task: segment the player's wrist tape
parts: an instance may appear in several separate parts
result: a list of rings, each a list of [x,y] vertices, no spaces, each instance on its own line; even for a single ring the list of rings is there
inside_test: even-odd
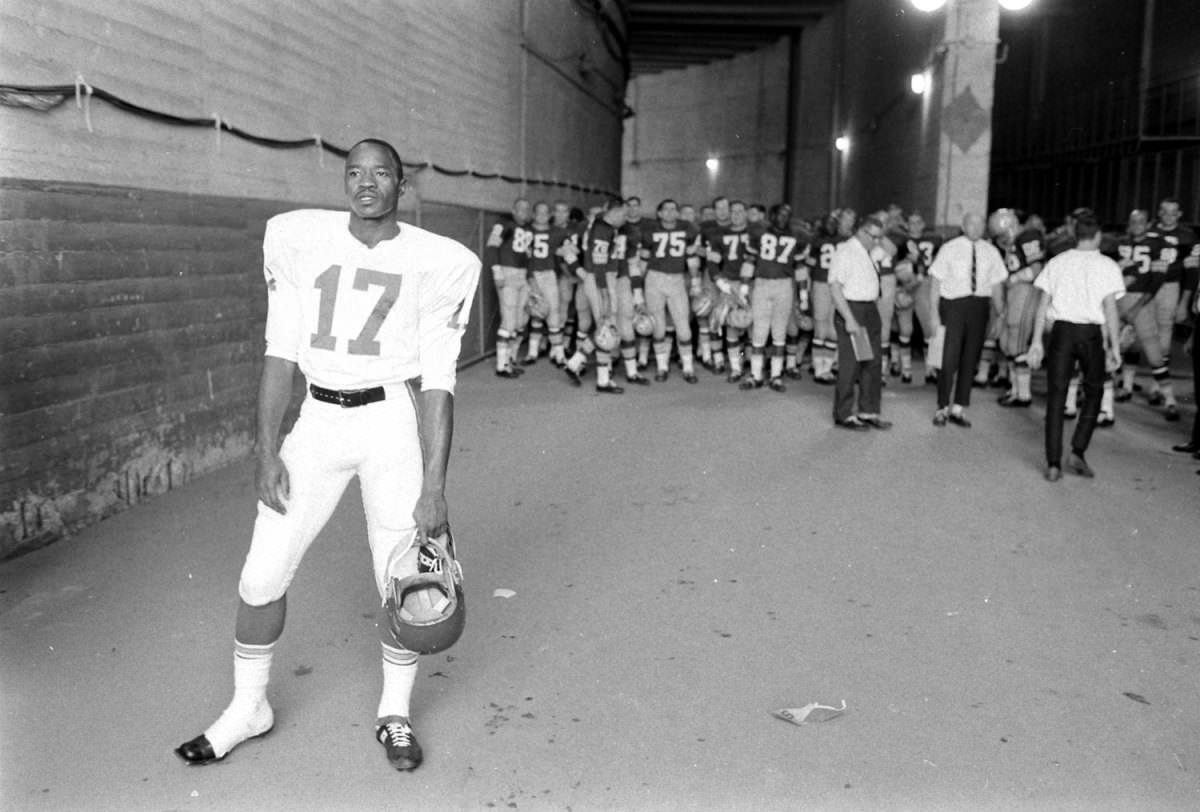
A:
[[[312,396],[315,400],[338,405],[344,408],[349,408],[361,406],[380,401],[385,400],[385,389],[381,386],[367,389],[344,391],[327,389],[310,384],[309,389]]]

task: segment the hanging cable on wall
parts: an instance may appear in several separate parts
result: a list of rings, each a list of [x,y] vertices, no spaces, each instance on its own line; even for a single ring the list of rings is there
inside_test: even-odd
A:
[[[81,75],[77,75],[75,82],[69,85],[30,86],[0,83],[0,105],[24,108],[44,112],[52,110],[73,96],[84,113],[86,125],[92,131],[90,104],[93,99],[100,100],[133,115],[176,126],[216,129],[218,141],[222,132],[257,145],[274,149],[299,149],[317,147],[320,155],[327,152],[342,158],[348,156],[348,149],[329,142],[317,135],[296,139],[277,139],[248,132],[224,119],[217,113],[203,117],[179,116],[138,105],[101,88],[87,84]],[[494,172],[483,172],[473,169],[451,169],[432,162],[401,162],[406,171],[419,172],[427,169],[448,177],[470,177],[482,180],[498,180],[509,184],[554,187],[589,194],[619,196],[619,192],[594,186],[563,181],[525,178]]]

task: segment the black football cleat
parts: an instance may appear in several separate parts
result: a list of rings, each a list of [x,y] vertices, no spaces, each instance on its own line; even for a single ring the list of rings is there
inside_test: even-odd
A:
[[[573,370],[570,366],[565,366],[563,369],[566,374],[568,379],[572,386],[577,387],[582,387],[582,376],[580,371]]]
[[[739,382],[739,389],[744,390],[751,390],[761,388],[764,383],[762,379],[755,379],[748,375]]]
[[[781,393],[786,392],[786,387],[781,377],[775,377],[768,380],[768,387],[773,391]]]
[[[644,376],[640,375],[626,376],[626,383],[635,385],[646,386],[650,385],[650,380]]]
[[[215,755],[211,744],[205,735],[201,734],[193,739],[182,744],[173,751],[190,766],[201,766],[220,761],[224,756],[219,757]]]
[[[514,379],[519,377],[521,373],[515,368],[511,367],[507,367],[503,369],[497,369],[495,373],[498,377]]]
[[[598,393],[612,394],[619,395],[624,393],[624,388],[611,382],[606,385],[597,384],[595,388]]]
[[[696,375],[691,373],[684,373],[682,377],[685,382],[689,384],[695,384],[699,381]]]
[[[392,767],[399,771],[411,771],[420,766],[423,760],[423,753],[407,718],[399,717],[387,717],[384,723],[376,728],[376,739],[384,746],[388,760]]]
[[[176,747],[174,751],[188,766],[202,766],[221,761],[228,756],[232,749],[221,756],[216,755],[206,735],[202,734]],[[262,732],[248,737],[244,741],[265,736],[273,730],[273,725]]]

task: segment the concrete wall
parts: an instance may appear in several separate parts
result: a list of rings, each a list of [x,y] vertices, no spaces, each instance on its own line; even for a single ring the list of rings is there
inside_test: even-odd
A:
[[[901,0],[846,0],[818,22],[801,31],[798,55],[801,65],[795,126],[789,134],[787,123],[789,49],[787,40],[728,61],[640,78],[630,84],[629,103],[639,115],[626,123],[622,183],[626,193],[638,193],[648,201],[664,194],[695,202],[720,193],[772,203],[783,197],[786,151],[791,149],[791,204],[798,214],[810,217],[840,205],[867,212],[894,203],[922,210],[931,223],[957,223],[965,209],[983,210],[986,203],[996,15],[994,0],[957,0],[941,14],[921,15]],[[928,68],[933,91],[920,97],[909,91],[909,76]],[[709,156],[722,159],[721,172],[711,178],[703,167]],[[841,155],[832,150],[835,136],[848,135],[851,148]],[[986,120],[983,132],[963,136],[974,120]]]
[[[262,349],[261,234],[266,217],[291,207],[342,205],[340,158],[312,147],[275,150],[208,127],[191,128],[139,117],[95,99],[81,109],[72,96],[49,111],[0,104],[0,483],[0,558],[48,541],[247,452],[253,440],[253,405]],[[367,134],[390,139],[406,160],[610,190],[619,185],[622,71],[602,45],[596,22],[575,4],[546,0],[422,0],[336,4],[287,0],[203,0],[191,3],[136,0],[6,0],[0,7],[0,83],[28,86],[71,85],[77,78],[138,105],[177,116],[219,118],[256,135],[281,139],[321,138],[344,148]],[[587,204],[598,194],[424,172],[414,173],[403,217],[480,249],[484,222],[521,192]],[[490,348],[495,292],[485,283],[463,354],[479,356]]]
[[[622,191],[640,196],[650,209],[665,196],[698,205],[721,195],[769,205],[780,201],[783,195],[786,136],[788,48],[786,38],[755,52],[701,66],[639,77],[630,82],[626,102],[637,114],[625,123],[622,176]],[[705,160],[711,157],[721,161],[715,174],[706,169]]]

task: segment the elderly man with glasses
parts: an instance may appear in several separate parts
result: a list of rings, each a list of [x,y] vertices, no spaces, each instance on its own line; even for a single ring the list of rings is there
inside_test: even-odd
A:
[[[835,309],[834,323],[837,335],[838,369],[835,389],[833,418],[836,426],[857,431],[891,428],[891,424],[880,415],[882,376],[881,347],[881,321],[877,302],[880,296],[879,269],[872,257],[872,251],[884,236],[884,225],[877,217],[869,216],[861,221],[852,237],[839,245],[833,257],[828,277],[830,292]],[[858,387],[856,409],[856,383]]]

